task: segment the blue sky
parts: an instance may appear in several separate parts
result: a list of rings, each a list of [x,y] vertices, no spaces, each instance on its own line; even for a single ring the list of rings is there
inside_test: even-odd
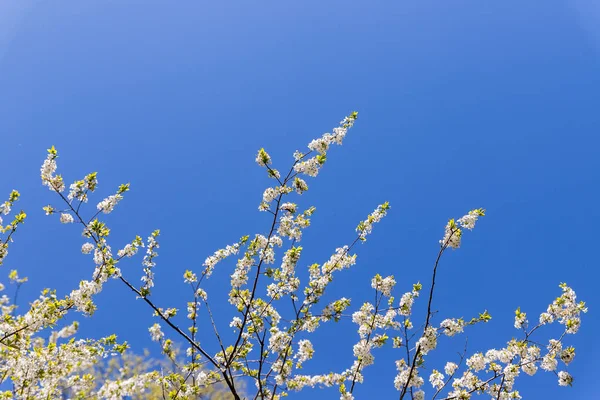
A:
[[[88,209],[123,182],[131,182],[132,190],[108,219],[114,248],[160,227],[162,233],[154,299],[163,307],[184,307],[190,296],[180,277],[185,269],[199,271],[206,256],[243,235],[268,230],[268,215],[257,212],[263,189],[270,183],[254,162],[256,149],[265,147],[282,170],[290,166],[292,152],[333,127],[343,116],[356,109],[361,116],[342,147],[332,149],[326,166],[299,204],[318,208],[304,241],[303,266],[325,261],[334,249],[353,240],[356,223],[386,199],[393,209],[358,252],[358,266],[339,275],[328,297],[351,296],[356,307],[372,296],[369,280],[376,273],[396,276],[398,297],[416,281],[427,283],[446,220],[481,206],[489,213],[463,240],[463,247],[443,258],[434,306],[441,316],[470,317],[487,308],[494,320],[468,331],[470,353],[502,345],[518,333],[512,326],[516,307],[537,316],[559,292],[558,282],[568,282],[590,307],[579,334],[568,339],[579,350],[570,370],[576,379],[573,389],[559,388],[550,373],[521,378],[517,386],[524,398],[591,398],[598,370],[594,340],[600,327],[597,261],[600,188],[599,126],[600,76],[600,8],[587,1],[515,2],[352,1],[255,2],[137,1],[36,2],[4,0],[0,5],[0,151],[4,168],[0,176],[0,194],[19,188],[28,218],[11,249],[3,273],[15,268],[31,278],[20,299],[32,299],[43,287],[54,287],[63,295],[93,272],[92,260],[80,254],[81,230],[45,216],[40,207],[56,200],[39,182],[39,169],[47,147],[54,144],[60,151],[59,167],[68,182],[98,170],[101,190]],[[97,337],[115,332],[136,350],[153,347],[146,329],[154,322],[151,311],[116,280],[96,299],[100,309],[91,320],[79,316],[82,334]],[[352,363],[352,346],[358,337],[351,322],[326,327],[315,336],[316,357],[306,372],[343,370]],[[396,353],[376,352],[376,366],[366,370],[366,383],[356,391],[357,398],[397,398],[392,383]],[[206,287],[214,300],[219,322],[226,328],[233,311],[226,303],[225,285],[234,265],[224,263]],[[440,341],[444,349],[431,359],[434,368],[464,346],[463,338]],[[121,266],[125,276],[136,282],[142,274],[139,258]],[[312,391],[298,397],[331,398],[332,391]]]

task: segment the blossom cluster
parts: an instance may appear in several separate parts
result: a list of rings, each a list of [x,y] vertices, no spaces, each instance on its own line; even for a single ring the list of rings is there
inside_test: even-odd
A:
[[[3,263],[3,260],[7,257],[9,244],[14,233],[19,225],[24,223],[26,216],[26,214],[22,211],[16,214],[13,218],[12,222],[3,227],[3,215],[6,216],[10,214],[14,203],[18,201],[20,197],[20,193],[16,190],[12,190],[7,201],[0,203],[0,234],[6,234],[5,238],[0,237],[0,267]]]

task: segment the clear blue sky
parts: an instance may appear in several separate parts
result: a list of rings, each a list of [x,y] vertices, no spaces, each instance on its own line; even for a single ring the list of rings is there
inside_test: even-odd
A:
[[[107,221],[113,229],[113,248],[159,227],[162,233],[155,299],[162,307],[184,307],[190,296],[180,277],[185,269],[199,271],[206,256],[243,235],[266,231],[269,217],[256,209],[268,180],[254,162],[255,150],[264,146],[282,169],[290,165],[292,152],[334,126],[347,113],[356,109],[361,115],[343,147],[332,149],[326,166],[300,204],[318,207],[311,227],[305,234],[302,266],[325,261],[335,248],[352,240],[356,223],[385,199],[394,207],[365,245],[358,247],[358,266],[340,275],[329,297],[352,296],[356,307],[372,296],[369,281],[375,273],[396,275],[398,296],[417,280],[427,283],[446,220],[476,207],[485,207],[489,214],[464,240],[463,247],[443,258],[436,302],[440,316],[470,317],[487,308],[494,320],[468,331],[470,352],[501,346],[518,332],[512,327],[514,310],[519,306],[534,319],[559,292],[558,282],[567,281],[590,307],[579,334],[569,340],[579,350],[570,370],[576,378],[573,389],[559,388],[552,373],[520,378],[518,388],[527,399],[591,398],[596,389],[600,298],[598,287],[599,176],[600,9],[589,1],[516,2],[348,1],[257,2],[137,1],[32,2],[3,0],[0,6],[0,194],[19,188],[28,218],[11,249],[2,274],[15,267],[30,278],[21,299],[31,299],[44,287],[55,287],[63,295],[93,272],[92,260],[80,254],[81,230],[45,216],[40,207],[56,200],[40,183],[39,166],[52,143],[60,150],[59,166],[68,182],[98,170],[101,190],[87,211],[122,182],[131,182],[132,190]],[[146,328],[154,322],[150,310],[115,280],[98,298],[99,310],[92,320],[74,316],[82,322],[82,334],[96,337],[115,332],[137,350],[153,347]],[[316,359],[306,366],[308,372],[327,372],[326,365],[340,371],[352,363],[352,345],[358,338],[352,323],[329,326],[315,336]],[[400,354],[376,351],[376,366],[366,370],[366,382],[356,393],[358,398],[395,398],[393,362]],[[221,325],[226,326],[233,309],[226,304],[224,287],[234,266],[224,263],[208,283]],[[447,352],[430,359],[440,369],[445,355],[462,348],[464,337],[440,342]],[[139,258],[121,266],[125,276],[135,282],[142,275]],[[312,391],[299,397],[330,398],[335,393]]]

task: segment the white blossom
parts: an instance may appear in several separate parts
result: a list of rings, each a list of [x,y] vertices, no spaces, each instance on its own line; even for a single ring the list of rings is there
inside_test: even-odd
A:
[[[485,215],[485,210],[481,209],[476,209],[475,210],[471,210],[468,214],[458,219],[457,222],[464,228],[471,230],[475,227],[475,224],[478,218]]]
[[[457,369],[458,367],[458,365],[452,362],[447,362],[444,368],[445,373],[448,375],[453,375]]]
[[[573,381],[572,377],[569,373],[564,371],[560,371],[559,373],[558,371],[558,382],[560,386],[571,386]]]
[[[298,350],[295,356],[299,363],[302,363],[312,358],[314,354],[314,351],[312,343],[308,340],[304,339],[305,340],[300,340],[298,343]]]
[[[440,389],[444,386],[444,375],[442,374],[438,371],[434,369],[429,378],[429,381],[434,388],[439,390]]]
[[[387,212],[390,208],[389,203],[385,202],[377,207],[374,212],[371,213],[366,220],[360,222],[356,229],[359,234],[359,238],[363,241],[366,241],[366,236],[372,233],[373,224],[380,222],[382,218],[386,216]]]
[[[115,206],[124,198],[120,194],[116,194],[108,197],[103,200],[97,204],[97,208],[98,210],[103,212],[103,213],[107,214],[113,211]]]
[[[88,242],[83,244],[81,250],[83,254],[87,254],[91,253],[94,249],[94,244]]]
[[[163,339],[164,338],[164,334],[161,329],[161,325],[157,323],[154,324],[154,325],[149,328],[149,330],[151,337],[153,341],[159,341]]]
[[[422,337],[417,341],[417,345],[420,349],[421,354],[425,355],[432,350],[436,348],[437,344],[437,332],[435,328],[430,326],[426,328],[426,329]]]
[[[60,218],[60,222],[64,224],[73,223],[74,221],[74,219],[72,215],[67,213],[61,213]]]
[[[232,255],[239,253],[240,243],[234,243],[236,244],[226,246],[224,249],[217,250],[214,254],[206,258],[205,262],[202,265],[206,267],[203,273],[207,278],[211,275],[217,263]]]
[[[477,353],[472,356],[468,358],[466,364],[472,369],[477,372],[485,368],[486,364],[485,356],[481,353]]]
[[[263,149],[265,148],[261,148],[258,153],[256,159],[257,164],[260,166],[265,166],[271,163],[271,158],[268,153]]]
[[[371,287],[382,293],[385,296],[390,296],[392,290],[396,283],[396,282],[393,276],[389,276],[383,279],[378,273],[371,281]]]
[[[515,320],[514,327],[518,329],[522,329],[527,323],[527,315],[518,308],[515,312]]]
[[[460,333],[464,332],[464,321],[461,319],[446,319],[441,322],[440,326],[442,329],[442,333],[448,336],[453,336]]]

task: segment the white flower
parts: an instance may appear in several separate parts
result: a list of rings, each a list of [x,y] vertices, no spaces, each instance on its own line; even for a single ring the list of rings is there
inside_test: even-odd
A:
[[[448,247],[456,249],[460,247],[461,241],[462,231],[456,225],[455,221],[452,219],[446,224],[444,236],[440,243],[442,247]]]
[[[287,211],[293,214],[294,213],[295,213],[297,209],[297,205],[295,203],[287,202],[282,204],[281,203],[280,209],[283,210]]]
[[[396,361],[396,365],[398,372],[394,380],[394,385],[397,390],[402,390],[405,385],[409,388],[412,387],[418,387],[422,386],[424,382],[423,378],[418,375],[418,369],[414,369],[411,375],[410,370],[411,370],[407,365],[404,359]],[[409,379],[409,374],[410,376],[410,382]]]
[[[122,198],[124,197],[119,194],[115,194],[108,197],[103,200],[97,204],[97,209],[102,212],[106,214],[112,212],[114,208],[120,200],[124,199]]]
[[[131,257],[137,253],[138,249],[138,247],[131,244],[127,244],[124,248],[118,251],[117,254],[119,257],[123,257],[128,256],[126,257]]]
[[[437,344],[437,332],[435,328],[429,326],[425,331],[422,337],[417,341],[417,345],[420,349],[421,354],[425,355],[432,350],[436,348]]]
[[[256,161],[259,166],[266,166],[266,165],[271,163],[271,158],[268,153],[263,149],[265,148],[261,148],[258,152],[257,156],[255,161]]]
[[[293,169],[298,173],[303,173],[309,176],[316,177],[326,158],[326,153],[330,145],[335,144],[341,145],[348,129],[352,127],[358,115],[358,112],[354,112],[349,116],[348,116],[341,121],[339,126],[333,129],[333,133],[324,133],[321,138],[318,138],[310,142],[308,146],[311,151],[320,153],[318,155],[307,160],[300,161],[305,156],[296,151],[294,155],[296,162]]]
[[[234,317],[230,323],[229,326],[233,328],[237,328],[237,329],[241,328],[242,324],[242,320],[238,317]]]
[[[7,215],[10,213],[11,209],[11,203],[7,201],[8,202],[1,203],[0,206],[0,215]],[[0,218],[0,226],[2,223],[2,218]]]
[[[457,319],[445,319],[439,326],[444,329],[441,331],[447,336],[453,336],[457,334],[462,333],[464,329],[464,321],[461,319],[455,320]]]
[[[553,303],[548,306],[547,312],[551,317],[552,320],[557,320],[560,324],[565,325],[567,333],[572,334],[577,332],[581,323],[579,314],[587,312],[587,307],[585,307],[585,303],[576,301],[576,295],[574,291],[564,283],[559,286],[563,291],[562,295],[556,299]],[[543,319],[540,316],[540,321]]]
[[[485,215],[485,209],[473,209],[466,215],[460,218],[456,221],[453,219],[449,220],[445,228],[444,236],[440,243],[442,247],[449,247],[455,249],[459,248],[461,243],[462,232],[458,225],[469,230],[473,229],[478,218]]]
[[[310,332],[314,332],[319,326],[320,319],[317,317],[312,317],[305,319],[305,320],[302,325],[301,330],[307,331]]]
[[[193,283],[197,282],[197,278],[196,274],[191,271],[187,270],[186,270],[183,277],[184,277],[184,283]]]
[[[359,342],[354,345],[353,349],[353,353],[356,358],[361,361],[361,366],[367,366],[373,364],[374,358],[371,352],[372,348],[372,343],[362,338]]]
[[[438,371],[434,369],[429,378],[429,380],[432,386],[437,389],[441,389],[444,385],[444,375],[442,374]]]
[[[149,328],[149,330],[151,337],[153,341],[159,341],[163,339],[164,335],[164,333],[162,332],[160,324],[156,323],[154,325]]]
[[[74,221],[74,220],[73,216],[67,213],[61,213],[60,218],[60,222],[64,224],[73,223]]]
[[[540,348],[536,346],[532,346],[527,348],[527,354],[525,355],[521,354],[522,358],[521,363],[523,372],[531,376],[532,376],[537,372],[538,368],[536,363],[539,358],[540,354]]]
[[[371,284],[372,288],[380,292],[385,296],[390,296],[392,290],[396,283],[396,282],[393,276],[389,276],[383,279],[378,273],[372,280]]]
[[[399,314],[403,316],[410,316],[414,299],[414,293],[410,292],[408,292],[402,295],[399,306],[400,307]]]
[[[204,289],[200,288],[198,288],[198,290],[196,292],[196,296],[197,296],[203,300],[206,301],[208,297],[207,293]]]
[[[140,290],[142,296],[146,296],[150,294],[150,290],[154,285],[154,274],[152,269],[155,265],[154,258],[158,256],[157,249],[159,248],[159,244],[157,238],[160,233],[158,229],[149,236],[147,240],[146,253],[142,261],[142,265],[144,266],[143,271],[145,275],[141,277],[141,281],[144,282]]]
[[[269,338],[269,348],[273,353],[277,353],[285,350],[290,342],[290,338],[288,334],[284,332],[280,331],[276,327],[270,329],[271,335]]]
[[[89,315],[95,310],[95,306],[92,301],[92,296],[98,293],[102,290],[102,283],[95,281],[88,281],[82,280],[79,285],[79,289],[73,290],[69,295],[69,297],[73,302],[78,310],[85,313]]]
[[[56,151],[53,146],[52,148],[48,150],[48,155],[41,168],[41,174],[42,184],[49,187],[49,189],[53,191],[61,192],[65,189],[64,181],[60,175],[53,176],[57,168],[56,159],[57,155]]]
[[[546,371],[552,371],[556,370],[558,363],[556,359],[554,354],[549,353],[543,357],[541,365],[541,368]]]
[[[83,244],[81,250],[83,254],[87,254],[91,253],[94,249],[95,246],[91,243],[88,242]]]
[[[206,258],[205,262],[202,265],[206,267],[203,273],[208,278],[212,273],[217,263],[230,256],[239,252],[240,244],[236,242],[235,244],[226,246],[226,248],[218,250],[212,255]]]
[[[452,362],[447,362],[444,369],[445,373],[450,376],[454,374],[458,367],[458,365]]]
[[[532,376],[537,372],[537,367],[534,361],[532,360],[528,361],[526,362],[528,363],[523,364],[522,367],[523,372],[524,372],[529,375]]]
[[[567,365],[570,364],[573,360],[575,356],[575,348],[573,347],[568,347],[561,352],[560,355],[561,360]]]
[[[134,396],[144,392],[149,385],[158,381],[159,377],[158,373],[154,371],[154,372],[140,374],[126,379],[118,379],[117,381],[107,380],[105,382],[98,391],[96,398],[115,400],[126,398],[131,398]]]
[[[314,354],[314,351],[312,343],[308,340],[300,340],[298,343],[298,350],[295,356],[295,358],[297,358],[299,363],[302,363],[312,358]]]
[[[568,373],[564,371],[560,371],[558,374],[558,382],[560,386],[571,386],[573,381],[573,380],[572,376]]]
[[[473,229],[478,218],[478,217],[486,215],[485,214],[485,210],[481,209],[476,209],[475,210],[471,210],[468,214],[460,218],[459,218],[457,222],[464,228],[471,230]]]
[[[545,312],[541,314],[539,319],[539,323],[543,325],[550,323],[552,323],[554,320],[553,316],[550,314]]]
[[[385,202],[377,207],[368,217],[366,220],[360,222],[356,229],[359,234],[360,240],[365,241],[367,236],[372,232],[373,224],[380,222],[382,218],[386,216],[388,211],[390,207],[388,202]]]
[[[299,194],[301,194],[306,191],[308,190],[308,186],[304,180],[300,178],[296,177],[294,180],[293,185],[294,190]]]
[[[304,161],[295,164],[294,169],[297,173],[302,173],[312,177],[316,177],[322,164],[318,161],[324,159],[318,157],[320,156],[316,156]]]
[[[263,202],[266,203],[270,203],[274,200],[279,196],[280,192],[278,187],[274,188],[269,187],[264,191],[263,196]]]
[[[472,369],[477,372],[485,368],[486,364],[485,356],[481,353],[476,353],[467,360],[466,364]]]
[[[522,329],[527,323],[527,315],[518,308],[515,312],[515,320],[514,327],[517,329]]]

